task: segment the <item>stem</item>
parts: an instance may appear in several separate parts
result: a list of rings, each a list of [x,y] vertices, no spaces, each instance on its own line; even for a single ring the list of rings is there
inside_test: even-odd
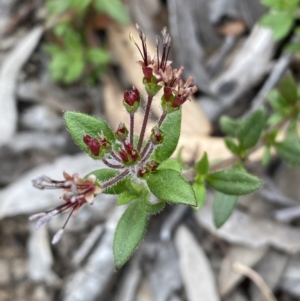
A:
[[[105,181],[102,185],[101,183],[101,188],[104,189],[105,189],[116,184],[116,183],[122,179],[127,175],[128,175],[130,171],[128,170],[130,169],[127,169],[125,170],[115,177],[106,182]]]
[[[153,152],[154,148],[154,145],[152,143],[148,144],[150,145],[150,150],[146,154],[144,158],[142,158],[141,162],[143,163],[150,157]]]
[[[146,127],[148,120],[150,112],[152,102],[153,98],[153,96],[148,96],[148,99],[144,115],[143,123],[142,126],[138,143],[137,150],[140,151],[143,141],[145,133]]]
[[[164,111],[163,114],[162,114],[157,122],[159,128],[161,126],[162,124],[162,123],[166,117],[167,115],[166,111],[165,113]]]
[[[116,161],[121,162],[121,159],[114,153],[116,152],[111,151],[110,154]]]
[[[234,270],[251,279],[256,285],[264,296],[265,300],[270,301],[277,301],[277,300],[268,286],[261,276],[255,271],[247,266],[239,262],[235,262],[233,265]]]
[[[151,151],[148,157],[148,155],[147,154],[147,158],[144,159],[143,157],[147,152],[149,148],[152,143],[150,139],[149,139],[147,143],[141,153],[141,157],[143,160],[143,161],[147,159],[151,154]],[[164,111],[163,113],[160,117],[157,122],[158,127],[160,127],[162,124],[167,114]],[[153,152],[153,147],[152,150]]]
[[[111,168],[116,169],[120,169],[124,168],[124,165],[118,164],[114,164],[108,161],[107,159],[103,158],[102,160],[104,164]]]
[[[130,113],[130,144],[133,145],[134,129],[134,113]]]

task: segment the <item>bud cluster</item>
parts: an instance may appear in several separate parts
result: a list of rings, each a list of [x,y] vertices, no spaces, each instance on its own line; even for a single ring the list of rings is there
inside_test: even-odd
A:
[[[106,153],[110,152],[111,148],[111,144],[108,140],[107,138],[102,135],[99,135],[99,138],[93,138],[89,135],[85,134],[83,136],[83,142],[87,145],[89,150],[92,155],[98,157],[102,158]]]

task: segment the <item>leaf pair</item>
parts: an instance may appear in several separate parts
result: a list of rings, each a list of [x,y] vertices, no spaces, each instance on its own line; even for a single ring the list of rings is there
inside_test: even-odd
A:
[[[247,156],[247,151],[253,147],[257,144],[261,136],[265,126],[266,122],[266,115],[264,109],[259,109],[251,114],[249,117],[244,120],[234,120],[228,117],[222,117],[220,123],[223,131],[227,134],[237,139],[237,143],[229,137],[225,138],[225,142],[227,147],[232,153],[244,158]]]

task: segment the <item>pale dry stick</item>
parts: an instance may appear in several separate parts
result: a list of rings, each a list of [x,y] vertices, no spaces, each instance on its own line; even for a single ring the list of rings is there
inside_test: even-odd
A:
[[[247,277],[254,282],[261,292],[267,301],[278,301],[266,283],[260,275],[255,271],[249,267],[239,262],[235,262],[233,265],[233,269],[237,272]]]

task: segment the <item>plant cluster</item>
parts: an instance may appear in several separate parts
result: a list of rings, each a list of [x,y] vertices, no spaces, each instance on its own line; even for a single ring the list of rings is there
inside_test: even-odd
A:
[[[38,219],[36,226],[37,229],[59,213],[69,212],[66,222],[53,238],[52,243],[58,242],[70,217],[84,204],[92,204],[94,197],[102,193],[118,195],[117,206],[126,205],[127,209],[120,219],[116,229],[113,247],[115,265],[118,269],[128,260],[144,236],[150,215],[158,213],[164,209],[166,203],[190,205],[194,210],[199,210],[205,201],[206,191],[208,185],[216,191],[213,210],[216,227],[222,226],[232,213],[239,196],[253,192],[262,186],[262,180],[248,173],[245,167],[252,152],[263,144],[267,146],[263,163],[269,162],[272,147],[283,158],[292,163],[300,163],[300,143],[295,128],[299,115],[299,100],[297,88],[291,76],[286,77],[277,90],[270,95],[270,102],[275,112],[269,119],[263,109],[256,111],[244,120],[233,120],[226,116],[221,119],[222,130],[228,135],[224,141],[233,154],[231,159],[211,164],[206,153],[202,157],[195,165],[190,179],[186,179],[181,161],[170,158],[176,148],[180,135],[182,106],[197,89],[193,84],[193,77],[188,77],[186,81],[182,81],[183,67],[176,69],[168,59],[171,45],[171,37],[164,28],[161,39],[156,39],[156,55],[150,54],[147,49],[146,36],[137,25],[141,46],[138,45],[131,33],[129,38],[138,49],[141,55],[140,65],[142,73],[141,79],[147,95],[143,121],[139,136],[134,136],[135,122],[135,114],[141,107],[141,93],[135,88],[124,93],[123,105],[128,113],[129,127],[121,122],[116,130],[112,130],[105,121],[88,115],[76,112],[66,112],[64,116],[67,127],[74,141],[83,151],[96,160],[100,160],[108,167],[92,171],[81,179],[78,174],[70,175],[64,173],[64,180],[59,181],[43,176],[33,181],[34,186],[41,189],[62,189],[63,204],[52,210],[34,215],[31,220]],[[160,116],[149,134],[149,138],[145,139],[147,126],[153,100],[160,90],[162,94],[160,99],[162,111]],[[280,129],[288,123],[287,138],[279,143],[277,137]]]
[[[299,17],[299,6],[300,0],[261,0],[261,3],[267,7],[270,8],[269,12],[264,15],[261,20],[261,25],[268,27],[273,30],[273,38],[277,41],[286,38],[293,30],[296,36],[300,37],[300,27],[296,26],[296,22]],[[286,50],[293,52],[296,52],[300,50],[299,38],[295,38],[294,40],[287,45]]]
[[[90,20],[94,18],[102,18],[106,15],[120,23],[129,23],[129,17],[121,1],[122,0],[66,0],[62,1],[54,0],[47,1],[48,13],[48,23],[54,23],[52,30],[52,42],[44,45],[44,49],[50,56],[50,75],[54,81],[69,84],[77,81],[84,77],[89,84],[94,84],[104,72],[106,67],[110,60],[109,52],[103,47],[94,47],[89,44],[87,37],[87,32]]]

